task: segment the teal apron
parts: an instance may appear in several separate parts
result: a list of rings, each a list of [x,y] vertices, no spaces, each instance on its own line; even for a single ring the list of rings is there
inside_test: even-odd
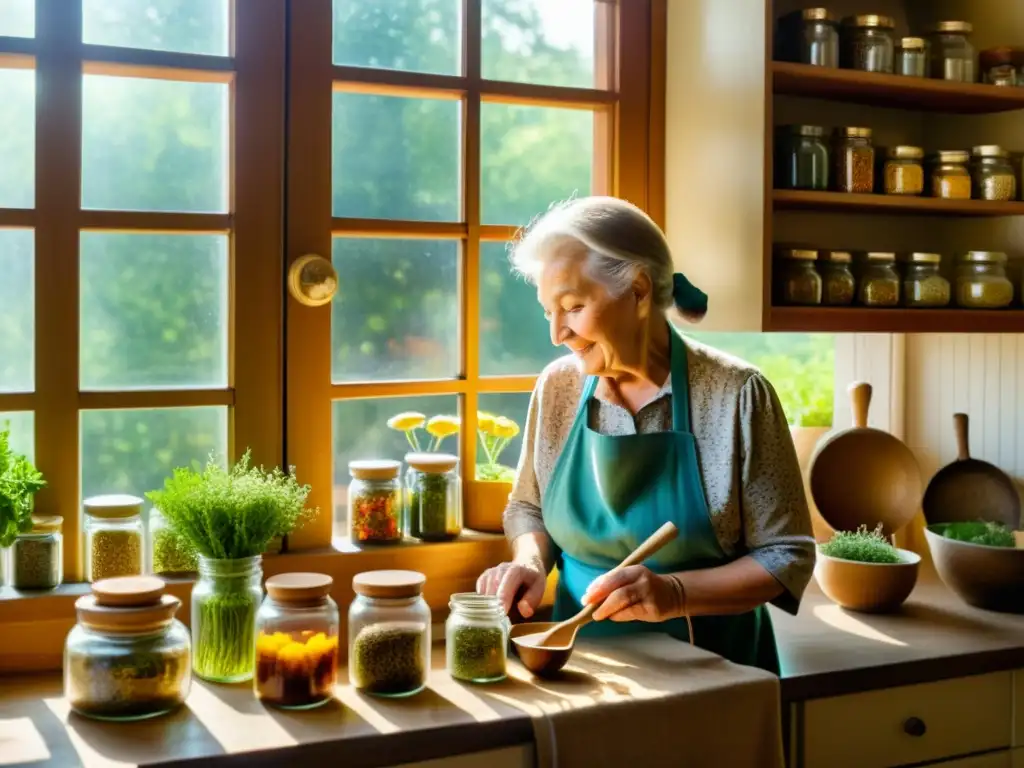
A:
[[[581,608],[580,599],[590,583],[622,560],[660,526],[670,519],[680,529],[677,538],[644,563],[656,574],[720,566],[732,561],[722,550],[710,521],[694,437],[690,430],[687,351],[682,339],[671,328],[672,431],[607,437],[588,428],[588,404],[597,387],[598,377],[586,378],[577,414],[542,500],[543,518],[552,540],[559,549],[559,580],[554,611],[555,620],[567,619]],[[766,607],[737,615],[700,616],[692,618],[695,644],[737,663],[760,667],[778,675],[779,667],[774,634]],[[686,620],[681,618],[660,623],[600,621],[586,626],[580,634],[589,637],[659,630],[686,642],[690,640]]]

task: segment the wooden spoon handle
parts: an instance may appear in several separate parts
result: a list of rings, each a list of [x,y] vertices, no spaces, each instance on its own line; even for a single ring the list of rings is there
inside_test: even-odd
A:
[[[851,398],[851,403],[853,426],[856,428],[864,428],[868,426],[868,417],[871,399],[873,391],[872,385],[866,382],[854,382],[849,385],[848,391]]]
[[[969,418],[967,414],[963,413],[956,413],[954,416],[954,424],[958,453],[958,461],[964,461],[970,459],[969,442]]]

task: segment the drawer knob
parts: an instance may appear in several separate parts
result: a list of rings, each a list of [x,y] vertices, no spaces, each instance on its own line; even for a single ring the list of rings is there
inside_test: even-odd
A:
[[[903,723],[903,729],[906,734],[913,737],[920,737],[926,734],[927,728],[923,720],[917,717],[910,717]]]

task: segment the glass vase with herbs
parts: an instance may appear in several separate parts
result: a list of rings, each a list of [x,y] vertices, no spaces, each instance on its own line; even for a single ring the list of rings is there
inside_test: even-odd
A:
[[[11,447],[9,423],[5,422],[0,426],[0,555],[22,535],[29,533],[33,527],[32,511],[34,495],[46,485],[42,475],[24,455],[16,452]],[[1,577],[4,569],[0,569]]]
[[[409,453],[404,457],[408,467],[405,477],[405,517],[409,535],[424,541],[444,541],[457,537],[462,531],[462,486],[458,471],[458,459],[455,455],[440,453]]]
[[[160,509],[169,526],[198,554],[199,577],[191,595],[191,627],[193,642],[193,666],[196,676],[215,682],[239,682],[253,679],[256,613],[262,600],[262,556],[273,537],[288,533],[314,513],[304,510],[310,486],[298,484],[292,469],[287,473],[278,468],[249,467],[249,451],[228,470],[211,457],[203,469],[178,468],[165,482],[164,489],[146,494],[152,503]]]

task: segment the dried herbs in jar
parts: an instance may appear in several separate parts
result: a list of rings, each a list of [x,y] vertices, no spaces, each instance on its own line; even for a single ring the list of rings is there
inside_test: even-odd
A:
[[[349,462],[349,472],[353,479],[348,490],[350,529],[351,540],[356,543],[393,543],[402,540],[402,491],[399,477],[400,463],[392,460],[360,460]]]
[[[404,456],[408,467],[405,478],[406,518],[410,535],[425,541],[444,541],[458,536],[462,527],[462,488],[457,469],[458,459],[455,455],[436,453],[411,453]]]
[[[451,612],[446,623],[446,654],[448,671],[453,678],[467,682],[482,683],[498,681],[506,677],[507,654],[510,623],[497,596],[472,593],[459,593],[452,596],[449,604]]]
[[[91,582],[117,577],[141,575],[144,567],[143,552],[143,526],[141,517],[143,499],[128,495],[107,495],[88,498],[83,503],[85,511],[86,567],[86,579]]]
[[[19,534],[10,548],[10,563],[9,586],[21,590],[53,589],[60,585],[62,580],[62,518],[58,516],[32,518],[33,526],[30,531]]]

